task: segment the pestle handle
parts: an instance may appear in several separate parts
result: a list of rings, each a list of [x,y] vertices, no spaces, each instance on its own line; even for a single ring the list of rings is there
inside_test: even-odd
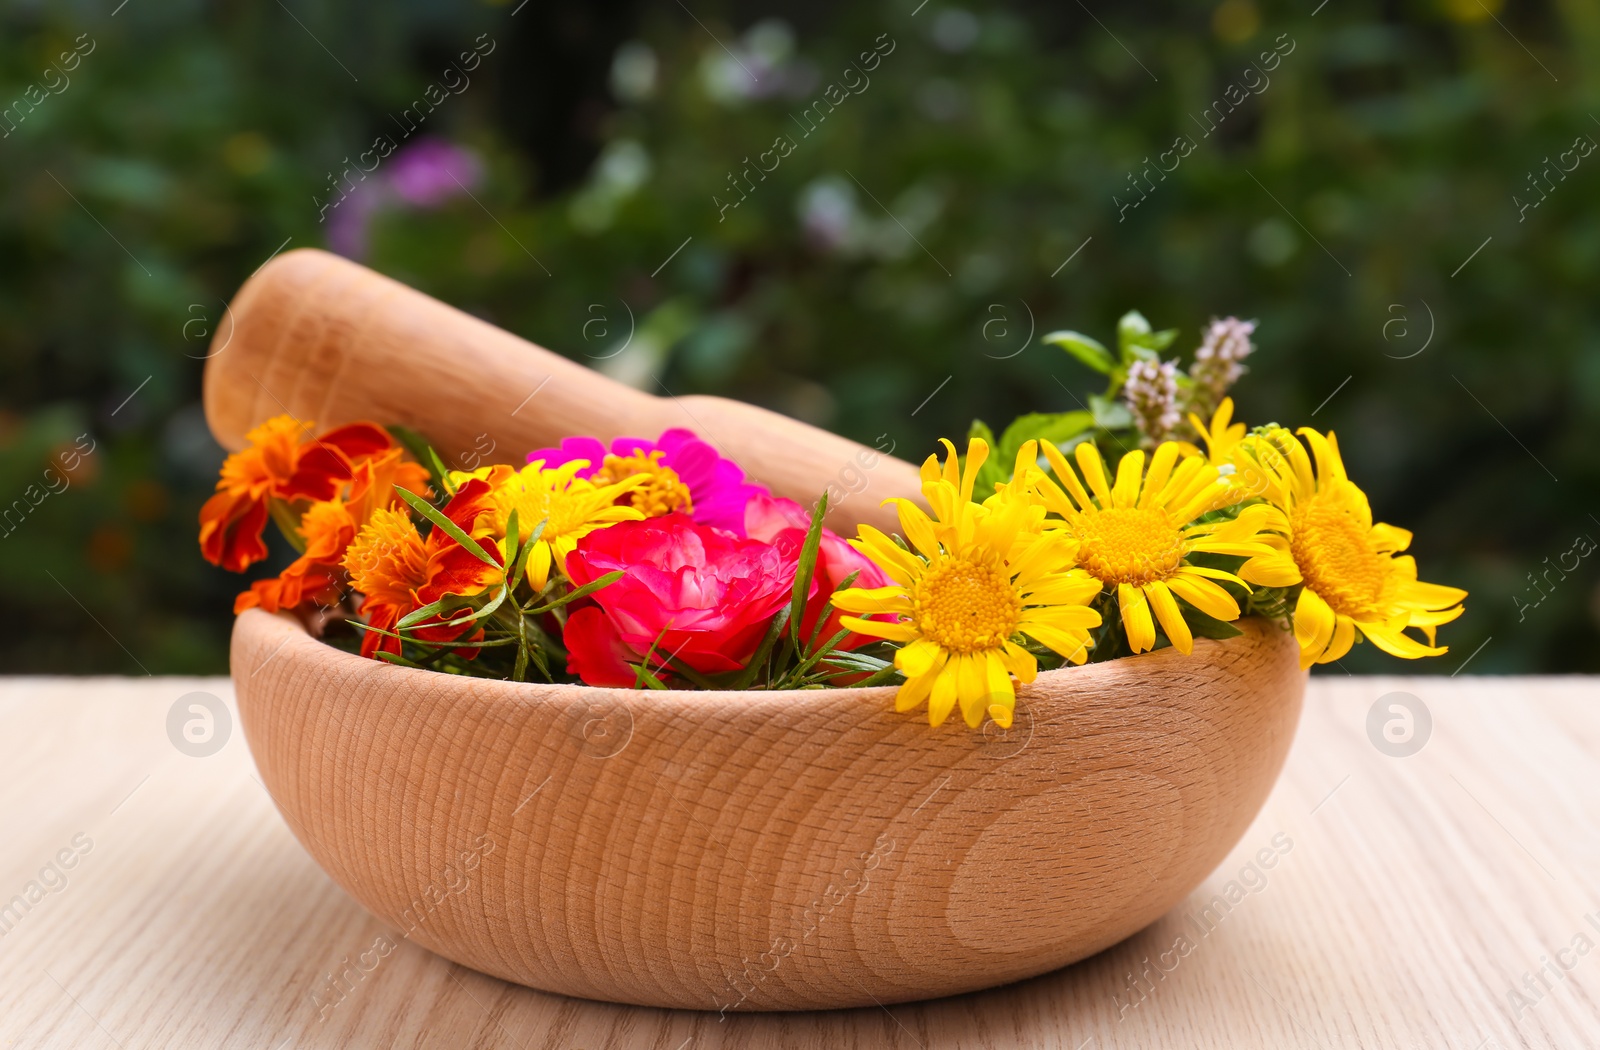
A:
[[[204,408],[211,432],[230,451],[243,447],[248,429],[284,412],[313,423],[319,431],[361,419],[407,426],[426,436],[449,466],[521,461],[527,452],[573,435],[654,437],[672,426],[692,429],[742,466],[753,480],[808,507],[831,485],[834,501],[827,525],[849,536],[859,522],[898,532],[894,510],[878,505],[886,496],[918,496],[917,467],[841,437],[759,407],[721,398],[704,396],[660,397],[634,389],[337,255],[301,248],[272,259],[243,285],[216,331],[204,375]]]

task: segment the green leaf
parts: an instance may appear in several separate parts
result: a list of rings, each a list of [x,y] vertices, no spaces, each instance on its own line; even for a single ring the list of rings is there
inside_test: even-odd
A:
[[[881,669],[865,679],[853,684],[850,688],[864,688],[887,684],[900,673],[895,668],[892,664]]]
[[[1137,346],[1143,345],[1140,340],[1151,333],[1152,329],[1147,319],[1138,310],[1130,310],[1119,319],[1117,327],[1119,347],[1123,364],[1126,365],[1132,358],[1132,351]]]
[[[702,690],[714,691],[727,688],[698,671],[674,655],[668,657],[668,663],[678,674]]]
[[[452,496],[455,490],[448,477],[448,471],[430,444],[421,434],[410,428],[398,425],[391,425],[385,428],[395,440],[405,448],[417,462],[428,468],[433,486],[440,491]]]
[[[1060,446],[1096,426],[1095,416],[1090,411],[1074,410],[1060,413],[1032,413],[1018,417],[1006,430],[1000,441],[1000,455],[1008,466],[1014,465],[1015,458],[1022,445],[1029,440],[1048,441]]]
[[[647,668],[643,662],[629,665],[635,672],[636,678],[635,688],[647,688],[657,690],[666,690],[667,686]]]
[[[1181,330],[1174,328],[1149,333],[1140,340],[1139,345],[1153,351],[1159,351],[1167,349],[1174,341]]]
[[[441,611],[444,599],[440,599],[417,609],[408,614],[396,623],[395,627],[397,631],[411,627],[428,619]]]
[[[828,504],[827,495],[825,491],[818,502],[802,547],[796,572],[789,616],[789,622],[794,647],[798,651],[802,643],[800,634],[805,605],[809,597],[817,559],[823,520]]]
[[[441,614],[439,622],[425,625],[431,627],[459,626],[464,629],[472,623],[485,619],[495,612],[507,597],[508,589],[502,585],[494,598],[482,607],[476,607],[477,596],[447,594],[437,601],[414,611],[396,624],[396,630],[417,625],[436,613]],[[474,608],[473,615],[463,618],[449,618],[449,614],[464,608]]]
[[[851,572],[839,582],[820,611],[806,646],[812,648],[816,646],[818,638],[825,627],[828,619],[834,611],[833,596],[854,586],[855,582],[861,574],[860,569]]]
[[[299,529],[300,517],[288,503],[276,498],[268,499],[269,515],[277,526],[280,532],[298,554],[304,554],[306,542]]]
[[[766,660],[778,638],[782,635],[790,617],[790,608],[781,608],[775,615],[760,645],[745,667],[734,680],[730,688],[737,690],[743,690],[751,687],[762,665]]]
[[[1239,636],[1243,632],[1232,623],[1217,619],[1185,603],[1182,614],[1193,636],[1214,639],[1225,639]]]
[[[1115,366],[1115,361],[1109,351],[1100,343],[1092,338],[1077,332],[1068,330],[1062,330],[1047,334],[1042,338],[1042,342],[1058,346],[1090,368],[1103,374],[1109,374]]]
[[[595,592],[611,584],[625,575],[625,570],[616,570],[602,576],[587,584],[570,591],[565,595],[537,608],[526,610],[528,615],[539,615],[561,607]]]
[[[1115,431],[1130,428],[1134,422],[1132,414],[1124,402],[1099,395],[1092,395],[1089,400],[1090,409],[1096,425],[1103,429]]]
[[[852,633],[847,629],[842,629],[837,632],[796,667],[789,677],[796,679],[800,679],[822,660],[832,655],[835,647]]]
[[[514,682],[522,682],[526,680],[526,669],[529,657],[529,645],[527,635],[527,623],[525,618],[518,614],[518,633],[516,641],[518,647],[511,678]]]
[[[499,570],[501,566],[482,546],[472,539],[461,529],[425,500],[404,489],[398,488],[394,491],[411,506],[477,558]]]

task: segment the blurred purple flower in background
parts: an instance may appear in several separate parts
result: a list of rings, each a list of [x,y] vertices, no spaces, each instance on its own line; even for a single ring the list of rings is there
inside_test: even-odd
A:
[[[436,206],[476,185],[481,176],[481,163],[475,152],[440,139],[422,138],[398,151],[390,163],[389,172],[390,182],[398,196],[412,205],[426,208]]]
[[[475,188],[483,176],[483,165],[476,152],[438,138],[423,137],[399,149],[390,159],[347,193],[329,217],[328,243],[332,250],[351,259],[361,259],[367,254],[371,221],[379,212],[399,205],[429,210]]]

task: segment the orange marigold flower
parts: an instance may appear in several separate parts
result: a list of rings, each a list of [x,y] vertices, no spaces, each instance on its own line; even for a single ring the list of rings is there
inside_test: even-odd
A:
[[[251,607],[260,607],[270,612],[294,608],[307,600],[326,605],[334,605],[341,599],[346,576],[340,563],[348,546],[356,535],[357,527],[346,504],[338,500],[314,502],[300,519],[299,531],[306,544],[305,551],[277,577],[256,581],[249,590],[237,596],[234,607],[235,615]]]
[[[283,414],[248,432],[249,445],[225,459],[215,493],[201,509],[199,539],[203,555],[212,562],[236,573],[268,555],[262,535],[273,498],[288,503],[334,499],[353,478],[358,463],[395,447],[387,432],[373,423],[356,423],[340,427],[308,440],[311,427]]]
[[[379,507],[348,546],[343,561],[354,588],[365,596],[359,609],[371,627],[390,632],[402,617],[449,594],[468,596],[479,594],[502,576],[500,546],[491,539],[473,538],[497,563],[491,567],[436,526],[424,539],[406,512]],[[469,534],[480,517],[490,510],[488,483],[474,479],[461,486],[441,513]],[[363,638],[362,655],[372,658],[379,650],[400,654],[400,640],[368,630]],[[419,637],[437,642],[459,639],[465,628],[446,623],[415,631]],[[468,658],[475,653],[461,651]]]
[[[307,601],[325,605],[336,605],[346,594],[347,575],[342,563],[349,544],[377,510],[394,506],[400,502],[395,489],[404,488],[423,496],[428,492],[426,469],[417,464],[401,461],[405,450],[395,446],[362,461],[355,466],[348,500],[333,499],[313,502],[301,517],[296,529],[303,543],[303,553],[276,578],[257,581],[236,599],[234,613],[258,606],[270,612],[294,608]]]

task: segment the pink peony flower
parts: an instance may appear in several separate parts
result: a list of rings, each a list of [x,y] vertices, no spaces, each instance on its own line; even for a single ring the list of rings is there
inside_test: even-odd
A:
[[[704,675],[740,670],[753,655],[775,614],[791,599],[799,547],[742,538],[676,514],[619,523],[584,536],[567,559],[566,570],[578,587],[620,568],[626,574],[593,594],[593,603],[571,613],[564,632],[569,669],[590,685],[633,686],[636,677],[628,664],[639,664],[654,645],[653,668],[665,668],[670,656]]]
[[[598,439],[586,436],[565,438],[558,447],[530,451],[528,461],[543,460],[548,469],[576,459],[588,460],[589,466],[579,471],[577,476],[587,478],[598,472],[654,472],[659,475],[651,483],[627,498],[636,502],[650,501],[639,508],[648,515],[680,508],[672,489],[676,481],[687,487],[690,516],[698,523],[710,525],[744,536],[745,505],[756,496],[768,493],[764,487],[745,481],[744,471],[733,461],[719,455],[715,448],[684,427],[665,430],[657,441],[628,437],[615,438],[608,450]],[[613,469],[606,466],[608,455],[619,461]],[[663,467],[672,473],[670,477],[659,476]]]
[[[821,533],[816,567],[813,575],[814,589],[802,619],[802,638],[809,639],[822,609],[832,594],[851,573],[858,573],[851,587],[872,588],[887,586],[893,582],[876,564],[852,547],[839,535],[824,527]],[[793,549],[797,558],[812,520],[810,514],[794,501],[762,494],[749,501],[745,513],[745,533],[750,538]],[[824,628],[817,636],[819,645],[841,630],[839,611],[831,609]],[[851,632],[835,648],[853,649],[878,639]]]

